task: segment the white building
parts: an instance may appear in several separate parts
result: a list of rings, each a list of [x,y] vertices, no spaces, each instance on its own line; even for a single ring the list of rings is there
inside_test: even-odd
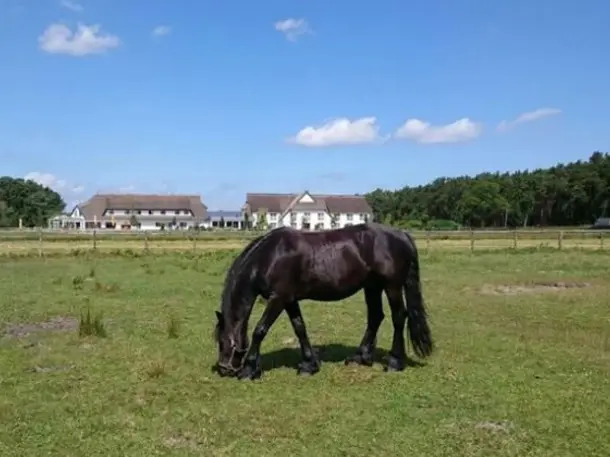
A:
[[[207,217],[207,208],[201,201],[200,196],[182,195],[109,194],[96,194],[87,201],[77,205],[70,214],[50,220],[50,225],[55,228],[126,230],[136,229],[143,230],[186,229],[200,225]]]
[[[243,209],[245,217],[252,227],[264,227],[273,228],[281,226],[289,226],[303,230],[319,230],[337,228],[373,220],[373,211],[364,196],[356,195],[316,195],[305,191],[299,194],[261,194],[249,193],[246,197],[246,202]]]

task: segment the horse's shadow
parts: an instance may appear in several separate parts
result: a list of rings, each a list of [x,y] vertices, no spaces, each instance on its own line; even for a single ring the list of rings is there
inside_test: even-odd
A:
[[[284,367],[295,368],[302,360],[300,348],[285,348],[261,354],[261,368],[266,371]],[[357,347],[340,344],[328,344],[313,347],[317,354],[319,359],[323,363],[339,363],[343,364],[346,359],[356,353]],[[385,364],[387,357],[387,352],[377,348],[374,354],[373,359],[374,363]],[[408,367],[423,367],[425,364],[407,356],[406,363]]]

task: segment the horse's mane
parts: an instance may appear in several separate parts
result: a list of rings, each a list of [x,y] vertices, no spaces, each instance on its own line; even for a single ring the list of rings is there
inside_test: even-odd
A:
[[[251,253],[268,234],[268,233],[255,237],[233,261],[230,266],[224,281],[221,304],[221,311],[223,314],[227,311],[226,307],[231,303],[230,294],[240,273],[250,264],[249,260],[252,259]],[[218,342],[220,329],[216,324],[214,332],[214,340]]]

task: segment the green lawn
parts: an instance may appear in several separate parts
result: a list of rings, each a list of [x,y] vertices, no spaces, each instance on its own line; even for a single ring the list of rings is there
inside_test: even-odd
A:
[[[78,256],[41,259],[2,259],[0,263],[0,456],[300,456],[569,456],[610,456],[610,253],[566,251],[474,254],[435,252],[421,258],[424,289],[438,350],[425,366],[408,368],[404,373],[383,373],[380,363],[371,368],[342,365],[362,336],[366,319],[362,294],[337,304],[304,303],[303,312],[313,344],[319,347],[324,361],[319,375],[302,379],[294,373],[300,354],[287,317],[280,318],[263,344],[263,379],[252,383],[220,378],[210,370],[217,357],[212,334],[222,281],[233,252],[202,253],[199,258],[175,253],[156,257],[105,256],[95,259]],[[88,305],[94,316],[102,311],[107,337],[79,336],[77,320]],[[389,311],[380,331],[379,352],[382,357],[391,344]],[[262,311],[259,305],[250,326]],[[565,288],[574,282],[583,287]]]

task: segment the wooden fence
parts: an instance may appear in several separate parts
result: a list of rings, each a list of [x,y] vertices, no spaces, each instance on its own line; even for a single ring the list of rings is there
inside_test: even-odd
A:
[[[253,232],[231,231],[193,232],[187,231],[165,232],[130,232],[80,231],[64,232],[45,230],[17,230],[12,231],[0,231],[0,254],[11,254],[38,253],[41,257],[46,253],[70,252],[77,250],[93,250],[100,251],[127,250],[166,251],[170,250],[185,251],[236,249],[243,248],[248,241],[261,233]],[[541,230],[527,229],[523,230],[436,231],[409,231],[415,238],[420,251],[429,252],[442,249],[475,251],[480,250],[503,249],[544,248],[564,249],[575,248],[604,250],[610,243],[610,230],[597,230],[553,229]]]

